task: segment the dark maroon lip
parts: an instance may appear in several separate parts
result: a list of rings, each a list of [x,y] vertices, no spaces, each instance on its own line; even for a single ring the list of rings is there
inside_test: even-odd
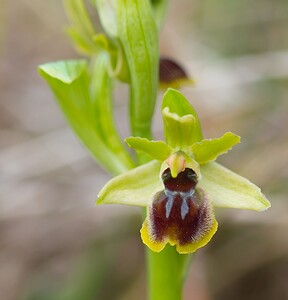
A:
[[[175,241],[180,245],[185,245],[199,239],[211,226],[211,211],[207,201],[205,201],[204,195],[196,189],[193,193],[165,191],[165,190],[156,194],[150,211],[149,216],[151,223],[151,233],[155,240],[160,242],[168,238]]]
[[[205,194],[199,189],[195,189],[197,182],[197,177],[195,173],[192,169],[186,168],[184,171],[180,172],[176,178],[171,177],[170,169],[167,169],[163,172],[162,177],[165,189],[157,193],[154,197],[152,205],[149,214],[152,235],[156,241],[162,241],[168,237],[176,242],[180,245],[184,245],[192,242],[200,237],[207,229],[211,227],[211,210],[205,198]]]

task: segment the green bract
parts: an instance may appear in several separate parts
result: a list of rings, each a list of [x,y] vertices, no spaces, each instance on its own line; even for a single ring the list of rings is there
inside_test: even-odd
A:
[[[99,194],[98,204],[116,203],[121,204],[147,206],[147,217],[141,230],[141,235],[144,243],[148,245],[154,251],[161,251],[167,243],[175,245],[179,253],[191,253],[208,243],[217,229],[217,223],[215,219],[212,206],[246,209],[262,211],[270,207],[270,204],[259,188],[248,180],[227,169],[214,161],[219,155],[225,153],[240,141],[240,137],[230,132],[225,133],[222,137],[214,139],[203,139],[198,117],[194,109],[181,93],[173,89],[168,89],[164,96],[162,110],[166,143],[162,141],[150,141],[144,138],[136,137],[130,137],[126,139],[127,144],[138,152],[142,152],[150,156],[153,161],[118,176],[108,182]],[[191,230],[191,237],[186,237],[182,231],[191,228],[186,224],[192,224],[195,228],[199,225],[199,230]],[[163,218],[161,226],[157,222],[159,217]],[[163,223],[167,222],[167,226],[163,229]],[[164,234],[158,234],[162,230]]]
[[[92,71],[88,71],[87,62],[83,60],[73,60],[50,63],[39,66],[39,71],[42,77],[46,80],[53,92],[57,100],[69,123],[83,143],[100,163],[105,168],[115,174],[118,174],[133,168],[134,164],[119,137],[116,130],[112,116],[112,100],[111,81],[107,73],[107,68],[108,58],[106,53],[99,54],[92,67]]]
[[[151,123],[157,94],[158,84],[158,66],[159,62],[158,39],[158,31],[153,17],[152,8],[148,0],[118,0],[117,3],[117,33],[125,54],[130,76],[130,122],[133,135],[149,138],[151,138]]]

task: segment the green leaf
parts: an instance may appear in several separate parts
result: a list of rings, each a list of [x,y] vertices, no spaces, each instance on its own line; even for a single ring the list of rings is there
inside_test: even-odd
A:
[[[82,60],[69,60],[45,64],[40,66],[39,67],[39,72],[43,78],[47,81],[55,96],[59,105],[64,113],[69,123],[83,143],[100,163],[105,168],[114,174],[118,174],[131,168],[131,165],[121,161],[105,143],[103,139],[99,133],[100,129],[95,120],[95,115],[93,112],[90,96],[90,86],[89,76],[87,70],[87,63]]]
[[[161,161],[164,161],[171,154],[172,150],[167,144],[162,141],[149,141],[149,140],[145,138],[135,137],[129,137],[125,139],[125,140],[129,147],[130,147],[137,151],[146,153],[148,155],[154,159]]]
[[[270,207],[270,203],[261,192],[260,188],[255,185],[245,178],[237,174],[217,163],[211,162],[201,167],[202,179],[198,182],[199,187],[203,189],[212,202],[215,207],[227,207],[260,211],[265,210]]]
[[[151,138],[151,122],[154,110],[158,87],[158,69],[159,61],[158,38],[157,30],[153,16],[150,2],[146,0],[117,0],[117,14],[118,36],[124,51],[125,56],[130,74],[130,121],[133,136],[137,136]]]
[[[196,160],[199,164],[204,164],[210,161],[214,160],[220,155],[228,152],[232,147],[240,142],[240,136],[236,135],[231,132],[226,132],[222,137],[213,139],[205,139],[192,145],[190,149],[193,153]]]
[[[159,177],[159,173],[161,165],[161,163],[157,161],[152,161],[148,163],[131,170],[121,175],[117,176],[112,179],[103,187],[98,196],[97,204],[122,204],[126,205],[147,206],[156,192],[163,190],[163,185]]]
[[[164,127],[164,131],[166,140],[169,145],[174,148],[181,147],[179,148],[185,150],[194,143],[202,140],[202,133],[199,119],[195,110],[184,96],[178,91],[170,88],[166,92],[164,95],[162,105],[162,112]]]

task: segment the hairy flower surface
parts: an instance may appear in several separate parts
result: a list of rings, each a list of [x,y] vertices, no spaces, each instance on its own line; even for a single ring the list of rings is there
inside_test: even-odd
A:
[[[191,253],[206,245],[217,231],[218,224],[214,215],[213,207],[227,207],[262,211],[270,207],[269,202],[258,187],[246,179],[215,162],[216,158],[227,151],[240,142],[240,137],[230,132],[225,133],[222,137],[214,139],[203,139],[199,119],[194,109],[181,93],[173,89],[168,89],[163,98],[162,111],[166,143],[162,141],[150,141],[146,139],[137,137],[130,137],[126,139],[127,144],[137,151],[145,153],[151,157],[152,161],[116,177],[109,181],[99,193],[98,203],[113,203],[143,206],[147,206],[147,216],[141,229],[141,236],[144,243],[151,249],[157,252],[161,251],[167,243],[174,245],[179,253]]]

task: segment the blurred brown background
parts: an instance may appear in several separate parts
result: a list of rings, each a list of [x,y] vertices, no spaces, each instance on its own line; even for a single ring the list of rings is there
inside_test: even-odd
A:
[[[62,30],[67,23],[60,0],[43,1],[29,0],[0,1],[0,243],[0,300],[46,300],[145,299],[145,282],[144,251],[138,232],[141,225],[141,211],[136,208],[116,206],[94,206],[97,193],[109,177],[92,159],[71,132],[46,85],[37,74],[37,65],[48,61],[78,57]],[[198,110],[206,137],[216,137],[230,130],[242,136],[242,143],[230,153],[220,158],[222,163],[258,184],[271,202],[272,208],[263,213],[223,209],[215,211],[221,227],[209,245],[196,254],[185,289],[185,299],[206,300],[244,299],[249,300],[269,300],[288,299],[288,218],[287,185],[288,173],[288,85],[288,0],[192,0],[172,0],[161,36],[161,53],[178,60],[197,81],[197,87],[182,90]],[[120,84],[115,104],[118,123],[123,137],[127,135],[126,100],[122,94],[123,88]],[[156,138],[162,138],[162,127],[158,104],[154,127]]]

